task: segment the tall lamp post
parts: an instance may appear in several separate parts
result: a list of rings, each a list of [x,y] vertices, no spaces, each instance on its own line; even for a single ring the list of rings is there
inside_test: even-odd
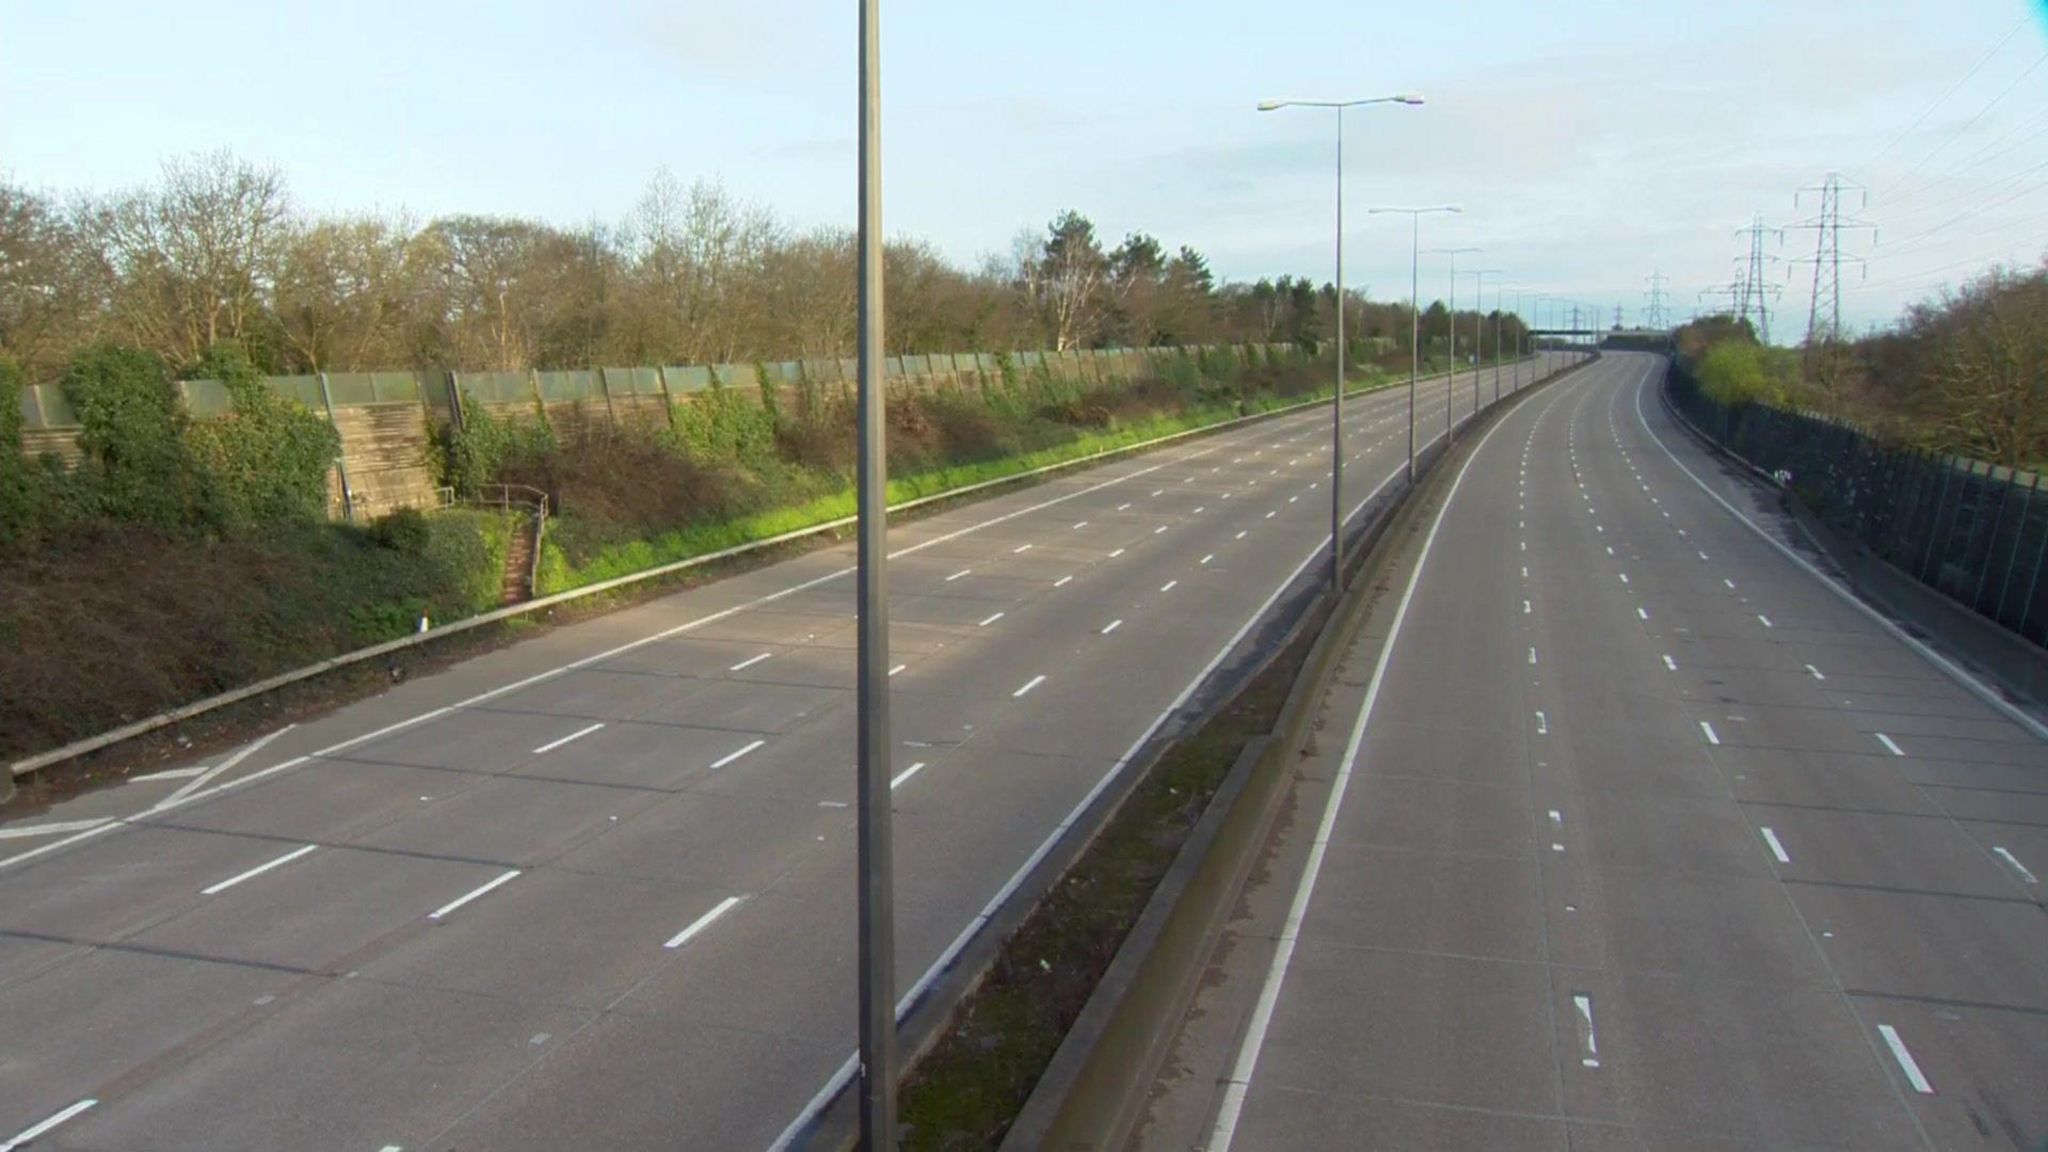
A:
[[[1420,315],[1419,290],[1419,221],[1423,215],[1439,213],[1462,213],[1459,206],[1444,205],[1417,208],[1397,207],[1378,207],[1369,209],[1367,214],[1405,214],[1411,216],[1411,381],[1408,399],[1408,478],[1411,485],[1415,482],[1417,473],[1416,448],[1416,402],[1419,385],[1420,349],[1419,319]]]
[[[1456,263],[1458,255],[1478,253],[1484,250],[1477,247],[1434,248],[1431,253],[1446,255],[1450,263],[1450,291],[1447,305],[1450,331],[1450,372],[1446,382],[1446,445],[1453,443],[1455,424],[1453,413],[1455,377],[1458,364],[1456,342],[1456,286],[1457,274]]]
[[[1475,309],[1479,318],[1475,344],[1475,354],[1483,357],[1484,347],[1484,311],[1483,298],[1485,277],[1502,275],[1501,269],[1481,269],[1467,273],[1475,276]],[[1476,417],[1481,405],[1481,363],[1475,360],[1475,369],[1473,382],[1474,400],[1473,410]],[[1498,330],[1498,317],[1496,317],[1496,325]]]
[[[1345,299],[1343,281],[1343,112],[1346,108],[1377,104],[1421,105],[1425,102],[1420,95],[1401,94],[1392,96],[1347,100],[1315,100],[1295,99],[1262,101],[1257,107],[1262,113],[1293,107],[1328,108],[1336,111],[1336,120],[1336,388],[1333,406],[1332,522],[1331,535],[1331,586],[1333,591],[1341,590],[1343,566],[1342,544],[1343,512],[1343,399],[1347,364],[1344,336]]]
[[[893,893],[893,843],[890,802],[891,775],[886,584],[886,536],[885,371],[879,71],[879,0],[861,0],[859,19],[858,113],[857,512],[857,881],[860,1140],[864,1152],[880,1152],[897,1147]]]

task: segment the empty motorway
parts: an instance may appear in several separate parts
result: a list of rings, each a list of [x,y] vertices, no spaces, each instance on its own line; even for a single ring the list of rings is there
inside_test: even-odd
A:
[[[1705,1149],[2035,1149],[2048,1134],[2048,749],[2038,724],[1989,702],[1779,546],[1770,498],[1691,441],[1658,401],[1661,359],[1612,353],[1588,371],[1526,398],[1477,449],[1388,586],[1397,591],[1361,633],[1325,703],[1323,738],[1296,785],[1295,803],[1187,1021],[1142,1146],[1149,1148]]]
[[[853,614],[850,547],[840,545],[544,634],[255,742],[244,750],[86,796],[0,833],[0,1148],[132,1149],[759,1148],[802,1139],[810,1112],[848,1072],[853,1040]],[[1328,523],[1328,414],[1324,408],[1283,416],[1088,469],[893,528],[891,582],[900,988],[910,997],[951,960],[1041,855],[1162,726],[1172,726],[1207,675],[1242,654],[1258,620],[1288,590],[1317,577]],[[1356,507],[1398,473],[1405,453],[1406,392],[1396,388],[1353,404],[1347,498]],[[1442,430],[1441,385],[1423,397],[1425,438]]]

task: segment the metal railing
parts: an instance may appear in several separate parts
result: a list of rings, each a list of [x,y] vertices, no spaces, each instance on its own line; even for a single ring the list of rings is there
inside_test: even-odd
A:
[[[2048,590],[2041,579],[2048,566],[2048,492],[2041,491],[2041,476],[1965,457],[1931,453],[1884,442],[1863,429],[1817,414],[1746,403],[1726,405],[1708,396],[1683,367],[1674,365],[1666,391],[1674,407],[1705,434],[1793,492],[1822,522],[1853,539],[1898,570],[2035,644],[2048,644]]]

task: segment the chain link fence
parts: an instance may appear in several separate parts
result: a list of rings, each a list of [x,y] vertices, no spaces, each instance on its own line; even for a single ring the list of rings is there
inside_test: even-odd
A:
[[[1674,406],[1699,429],[1758,468],[1777,475],[1824,523],[1856,540],[1896,568],[2036,644],[2048,644],[2048,587],[2043,587],[2044,561],[2048,561],[2048,498],[2038,474],[2010,469],[1965,457],[1933,454],[1888,444],[1851,425],[1817,415],[1745,403],[1728,406],[1707,395],[1687,371],[1673,367],[1667,393]]]

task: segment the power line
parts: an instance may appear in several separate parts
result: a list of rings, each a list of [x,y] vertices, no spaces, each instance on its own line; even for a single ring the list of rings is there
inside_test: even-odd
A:
[[[1939,146],[1925,156],[1876,197],[1881,202],[1905,180],[1919,171],[1921,167],[1945,150],[1956,139],[1971,128],[2002,101],[2048,59],[2048,50],[2044,52],[2004,89],[1967,121],[1949,134]]]
[[[1893,138],[1865,163],[1864,170],[1869,172],[1879,160],[1925,122],[1927,118],[1952,96],[1998,53],[2027,22],[2027,16],[2022,15],[1964,74],[1930,104],[1926,106],[1910,125]]]

